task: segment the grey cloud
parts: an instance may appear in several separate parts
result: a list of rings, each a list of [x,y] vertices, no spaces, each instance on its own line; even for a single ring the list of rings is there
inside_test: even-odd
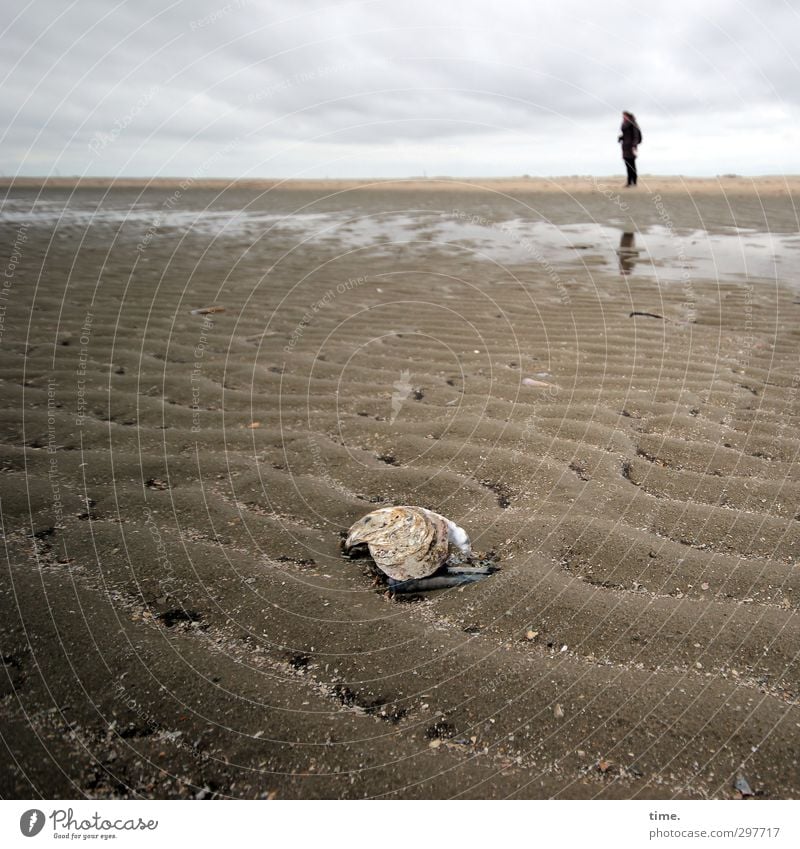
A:
[[[410,0],[406,2],[297,3],[286,0],[203,0],[166,5],[149,0],[112,7],[99,0],[80,0],[46,33],[47,24],[66,8],[56,0],[36,0],[4,34],[0,60],[1,93],[7,114],[19,113],[7,127],[0,166],[5,173],[37,173],[48,160],[71,172],[136,173],[177,156],[187,171],[234,138],[240,139],[238,162],[243,169],[271,168],[291,159],[292,167],[320,167],[333,150],[348,163],[372,155],[380,167],[390,167],[391,146],[406,142],[415,148],[427,145],[427,159],[437,160],[437,144],[463,147],[462,174],[484,166],[482,143],[492,142],[501,174],[504,152],[516,163],[527,137],[532,157],[568,173],[587,139],[597,138],[598,155],[581,152],[585,167],[603,169],[616,150],[607,148],[623,108],[632,109],[657,135],[647,134],[652,144],[674,141],[675,150],[704,134],[717,141],[729,126],[734,142],[721,152],[726,170],[738,170],[734,161],[757,162],[755,151],[736,147],[735,139],[757,131],[765,120],[781,120],[796,128],[800,74],[794,52],[800,17],[789,4],[776,0],[737,4],[722,0],[674,0],[669,4],[567,0],[556,3]],[[797,170],[798,156],[789,142],[797,134],[791,133],[765,166]],[[115,133],[99,157],[88,150],[90,139]],[[3,11],[10,19],[23,5]]]

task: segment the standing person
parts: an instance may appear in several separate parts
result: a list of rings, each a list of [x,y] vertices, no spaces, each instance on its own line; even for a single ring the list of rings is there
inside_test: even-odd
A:
[[[636,163],[637,149],[642,140],[642,134],[633,113],[623,110],[622,115],[623,119],[618,140],[622,145],[622,157],[626,165],[627,173],[627,180],[626,187],[637,186],[637,174]]]

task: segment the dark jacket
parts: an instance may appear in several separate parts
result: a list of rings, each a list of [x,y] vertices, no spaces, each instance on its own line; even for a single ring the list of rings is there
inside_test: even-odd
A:
[[[630,158],[634,157],[633,148],[639,145],[642,140],[642,136],[639,126],[627,120],[621,125],[621,134],[618,140],[622,145],[622,152],[623,158]]]

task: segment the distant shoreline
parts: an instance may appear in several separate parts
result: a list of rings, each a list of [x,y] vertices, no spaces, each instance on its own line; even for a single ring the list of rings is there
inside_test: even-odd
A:
[[[591,191],[623,190],[621,175],[590,176],[581,175],[558,177],[456,178],[452,177],[349,179],[195,179],[191,177],[147,178],[4,177],[0,179],[0,186],[5,189],[146,189],[212,189],[221,190],[230,188],[269,191],[277,189],[295,191],[443,191],[474,191],[550,193],[555,192],[577,193]],[[636,192],[667,192],[692,193],[720,192],[768,194],[800,194],[800,175],[747,177],[730,175],[706,177],[659,176],[640,174],[640,185]]]

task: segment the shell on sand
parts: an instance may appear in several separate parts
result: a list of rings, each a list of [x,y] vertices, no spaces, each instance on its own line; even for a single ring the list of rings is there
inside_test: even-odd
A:
[[[453,529],[459,530],[468,547],[468,539],[464,531],[444,517],[424,508],[409,506],[398,506],[378,509],[368,514],[354,524],[349,530],[345,546],[349,548],[361,544],[366,544],[377,566],[390,577],[399,581],[422,578],[433,575],[448,558],[450,540],[454,538]]]

